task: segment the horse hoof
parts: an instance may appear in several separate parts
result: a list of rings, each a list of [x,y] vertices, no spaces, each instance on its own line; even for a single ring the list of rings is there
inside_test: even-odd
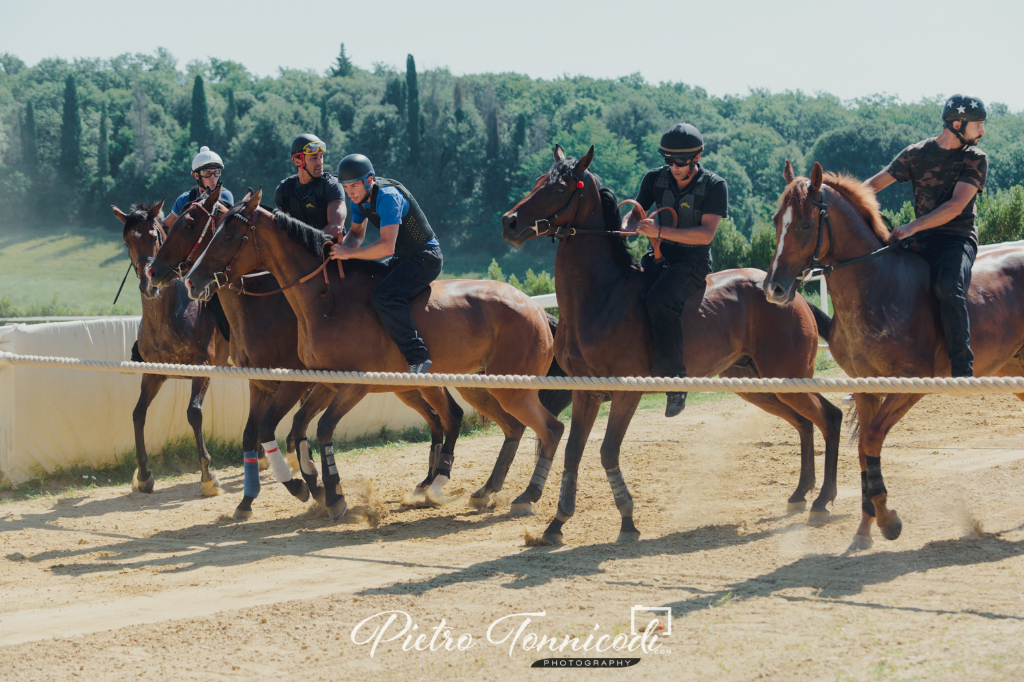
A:
[[[203,496],[209,497],[221,495],[222,493],[219,480],[216,475],[212,475],[211,479],[207,481],[203,481],[201,484],[201,491]]]
[[[345,498],[341,498],[331,506],[327,507],[328,515],[333,522],[337,522],[341,520],[347,511],[347,502]]]
[[[258,467],[259,471],[263,471],[268,469],[270,465],[268,460],[265,456],[258,458]]]
[[[619,533],[615,543],[628,543],[635,542],[639,541],[640,537],[640,531],[623,531]]]
[[[527,501],[525,502],[520,502],[516,501],[511,504],[510,513],[511,516],[530,516],[534,514],[533,506],[532,502]]]
[[[812,509],[808,516],[808,525],[815,526],[823,526],[827,524],[830,518],[830,513],[828,510],[818,511]]]
[[[802,500],[794,502],[791,501],[787,503],[787,513],[791,513],[789,514],[805,511],[807,504],[806,500]]]
[[[311,491],[311,495],[316,503],[322,508],[326,508],[325,495],[325,490],[323,486],[318,486],[315,490]]]
[[[448,500],[444,493],[443,486],[450,480],[447,475],[439,474],[425,491],[426,498],[432,503],[436,505],[440,505],[445,504]]]
[[[884,527],[878,526],[884,538],[890,541],[894,541],[901,535],[902,529],[902,521],[896,512],[894,511],[894,517],[892,522],[888,526]]]
[[[490,495],[487,493],[478,491],[469,498],[468,505],[476,509],[484,509],[490,504]]]
[[[137,468],[132,477],[131,488],[133,492],[153,493],[155,484],[155,480],[151,471],[149,477],[143,481],[139,481],[138,476],[138,472]]]
[[[545,532],[542,536],[542,542],[551,545],[559,545],[563,543],[563,533],[557,533]]]
[[[870,549],[873,545],[873,538],[859,535],[855,535],[847,550],[852,552]]]
[[[237,507],[232,514],[232,518],[237,521],[245,521],[249,519],[253,516],[253,512],[250,510],[244,510]]]
[[[300,478],[294,478],[290,480],[283,483],[283,484],[290,494],[301,502],[309,501],[310,495],[308,487],[304,480]]]

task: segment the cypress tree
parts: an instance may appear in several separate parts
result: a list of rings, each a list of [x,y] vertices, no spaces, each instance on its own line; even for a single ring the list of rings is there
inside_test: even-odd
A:
[[[190,140],[201,145],[210,145],[210,123],[202,76],[196,75],[192,95],[190,130]]]
[[[25,114],[24,123],[22,127],[22,156],[25,169],[30,177],[35,177],[40,163],[36,122],[34,112],[34,106],[31,100],[27,103]]]
[[[520,113],[517,117],[512,142],[517,151],[525,145],[526,139],[526,135],[527,119],[525,113]]]
[[[457,80],[454,87],[454,100],[455,116],[457,123],[461,123],[465,117],[463,98],[463,92],[461,82],[461,80]]]
[[[109,156],[109,126],[106,102],[102,102],[98,145],[97,150],[97,177],[102,179],[110,175]]]
[[[488,112],[486,127],[486,155],[487,159],[497,159],[500,149],[500,140],[498,127],[497,106],[492,106]]]
[[[344,43],[341,43],[339,55],[336,59],[335,65],[332,68],[332,75],[338,77],[346,77],[352,75],[353,67],[350,60],[346,54]]]
[[[75,80],[73,75],[68,75],[66,79],[61,134],[61,144],[60,163],[58,171],[60,177],[70,184],[76,184],[81,174],[81,140],[82,128]]]
[[[225,114],[225,132],[226,142],[230,143],[237,134],[237,126],[238,112],[233,89],[227,90],[227,108]]]
[[[408,143],[410,154],[410,161],[413,165],[418,163],[420,155],[420,104],[416,68],[413,56],[410,53],[407,57],[407,72],[406,76],[407,88],[408,120],[407,118]]]
[[[330,151],[331,146],[329,120],[326,101],[325,99],[320,106],[320,116],[319,125],[320,131],[319,136]]]

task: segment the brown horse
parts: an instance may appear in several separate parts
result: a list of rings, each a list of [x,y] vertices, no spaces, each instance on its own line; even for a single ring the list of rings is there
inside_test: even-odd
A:
[[[329,237],[281,213],[274,214],[260,206],[261,190],[233,208],[221,223],[213,241],[190,272],[186,283],[195,298],[208,298],[221,283],[238,287],[239,277],[258,269],[267,269],[280,282],[296,283],[285,288],[285,295],[298,317],[299,358],[307,368],[373,372],[403,372],[409,365],[387,335],[370,303],[370,294],[383,276],[380,264],[362,261],[347,261],[343,278],[334,273],[327,284],[318,276],[300,284],[301,278],[319,269]],[[436,281],[410,303],[415,324],[431,352],[434,370],[444,373],[544,374],[552,364],[552,336],[544,309],[510,286],[496,281]],[[526,425],[537,433],[543,451],[535,468],[534,483],[542,488],[564,427],[542,404],[535,389],[465,389],[458,390],[471,405],[501,426],[507,437],[489,483],[500,487]],[[396,386],[342,385],[318,425],[327,506],[332,518],[339,518],[346,508],[333,455],[332,435],[339,420],[369,392],[393,392],[407,390]],[[441,388],[423,388],[419,391],[441,418],[447,432],[453,427],[449,396]],[[449,470],[453,453],[443,448],[442,457]],[[324,272],[337,270],[332,263]]]
[[[624,241],[615,235],[620,221],[614,195],[599,188],[599,179],[588,171],[594,156],[593,146],[581,160],[568,159],[556,145],[552,170],[539,178],[533,190],[503,216],[503,237],[518,247],[533,237],[549,235],[561,238],[556,255],[555,278],[560,317],[555,343],[556,359],[569,376],[652,376],[653,344],[643,299],[653,280],[633,265]],[[791,308],[780,309],[766,303],[761,289],[762,271],[747,269],[710,274],[703,298],[695,296],[686,302],[683,317],[687,338],[684,361],[691,376],[771,377],[813,377],[819,326],[827,326],[827,318],[800,298]],[[640,535],[633,522],[633,502],[618,464],[621,443],[642,395],[638,392],[601,392],[573,391],[573,412],[558,510],[543,536],[550,542],[562,541],[562,526],[574,513],[579,462],[602,401],[611,398],[611,410],[600,456],[622,519],[618,541],[636,540]],[[800,434],[802,467],[797,490],[790,499],[791,508],[803,508],[806,492],[814,488],[813,425],[821,430],[826,440],[826,482],[812,508],[816,521],[827,517],[826,504],[835,498],[835,478],[842,412],[817,394],[740,394],[744,399],[792,424]]]
[[[128,215],[112,205],[113,214],[124,224],[123,238],[139,280],[143,312],[138,341],[139,354],[145,362],[202,365],[226,365],[230,346],[219,329],[213,311],[190,300],[183,284],[158,289],[150,284],[143,267],[157,252],[165,236],[161,215],[163,200],[151,207],[135,205]],[[133,414],[135,431],[137,468],[133,474],[132,490],[150,493],[154,487],[154,479],[147,467],[148,459],[145,443],[144,429],[148,408],[168,377],[163,375],[143,374],[140,397]],[[187,415],[188,421],[195,434],[201,471],[202,494],[208,496],[221,494],[218,477],[209,470],[210,458],[202,435],[202,404],[210,383],[209,377],[194,377]]]
[[[842,264],[883,248],[892,239],[880,216],[878,202],[870,188],[850,176],[825,173],[816,162],[809,178],[796,178],[791,165],[787,162],[784,176],[787,184],[774,220],[778,237],[776,254],[764,286],[768,300],[783,306],[793,300],[796,284],[815,257],[824,266],[837,267],[827,277],[835,314],[828,342],[835,360],[850,377],[911,377],[950,376],[951,369],[940,324],[938,304],[931,292],[927,261],[910,252],[892,249],[844,268]],[[967,298],[976,376],[1021,376],[1024,370],[1024,250],[1016,246],[982,254],[976,261]],[[857,394],[855,398],[859,425],[859,455],[862,474],[862,520],[850,549],[871,547],[871,521],[876,521],[884,537],[894,541],[903,527],[898,515],[889,507],[879,459],[886,434],[924,395],[920,394]]]
[[[231,358],[237,367],[306,369],[298,357],[298,322],[283,292],[261,295],[279,288],[277,281],[270,274],[246,279],[246,290],[258,295],[249,296],[225,287],[217,292],[231,328]],[[219,201],[221,190],[217,188],[207,195],[202,195],[184,210],[159,251],[146,270],[146,274],[155,286],[165,286],[190,269],[198,254],[202,254],[212,239],[215,229],[212,217],[228,211]],[[286,413],[313,387],[312,383],[250,380],[250,411],[242,437],[243,452],[254,452],[265,443],[274,443],[277,426]],[[306,481],[295,479],[278,464],[274,475],[298,500],[307,501],[310,488],[316,498],[323,499],[316,466],[312,460],[306,433],[309,423],[315,415],[327,407],[335,392],[332,387],[321,386],[308,395],[286,441],[287,462],[290,468],[302,474]],[[440,451],[445,435],[438,415],[415,389],[398,393],[399,398],[418,411],[427,421],[432,435],[431,454],[435,457]],[[250,519],[255,495],[245,494],[234,513],[235,519]],[[259,493],[259,484],[257,475],[249,484],[249,492]],[[433,477],[429,477],[418,489],[425,492]],[[301,452],[301,465],[295,451]]]

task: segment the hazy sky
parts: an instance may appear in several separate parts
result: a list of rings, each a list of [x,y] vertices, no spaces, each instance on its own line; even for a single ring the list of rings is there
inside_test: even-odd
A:
[[[118,0],[51,0],[42,5],[4,0],[0,28],[0,51],[12,52],[30,65],[45,57],[109,57],[126,52],[152,52],[158,46],[167,47],[180,63],[211,56],[238,61],[258,75],[275,75],[279,67],[323,70],[335,59],[341,41],[356,64],[368,69],[377,61],[403,69],[407,53],[414,54],[419,68],[447,67],[455,74],[510,71],[545,78],[579,74],[615,78],[639,71],[649,82],[678,81],[701,86],[714,95],[744,94],[750,89],[824,91],[848,99],[879,93],[895,94],[905,101],[966,90],[988,101],[1002,101],[1016,111],[1024,109],[1024,39],[1024,3],[1007,1],[894,0],[711,2],[514,1],[497,3],[458,1],[433,2],[398,0],[351,2],[241,1],[153,3]]]

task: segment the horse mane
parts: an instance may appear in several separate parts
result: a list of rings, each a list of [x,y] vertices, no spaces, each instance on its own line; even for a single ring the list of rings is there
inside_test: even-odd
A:
[[[891,234],[881,215],[880,205],[872,188],[852,175],[845,173],[824,172],[823,177],[823,182],[842,195],[853,207],[883,243],[888,244],[891,238]],[[797,192],[801,201],[806,199],[810,183],[807,178],[797,178],[791,185],[791,191]]]
[[[122,235],[123,240],[127,237],[128,231],[133,228],[139,223],[148,220],[149,212],[155,204],[146,204],[138,202],[130,205],[129,213],[125,220]],[[158,218],[161,220],[163,216],[162,211]]]
[[[279,210],[274,210],[273,214],[278,227],[282,229],[294,242],[302,246],[313,255],[322,258],[325,246],[332,244],[334,240],[327,234]]]

